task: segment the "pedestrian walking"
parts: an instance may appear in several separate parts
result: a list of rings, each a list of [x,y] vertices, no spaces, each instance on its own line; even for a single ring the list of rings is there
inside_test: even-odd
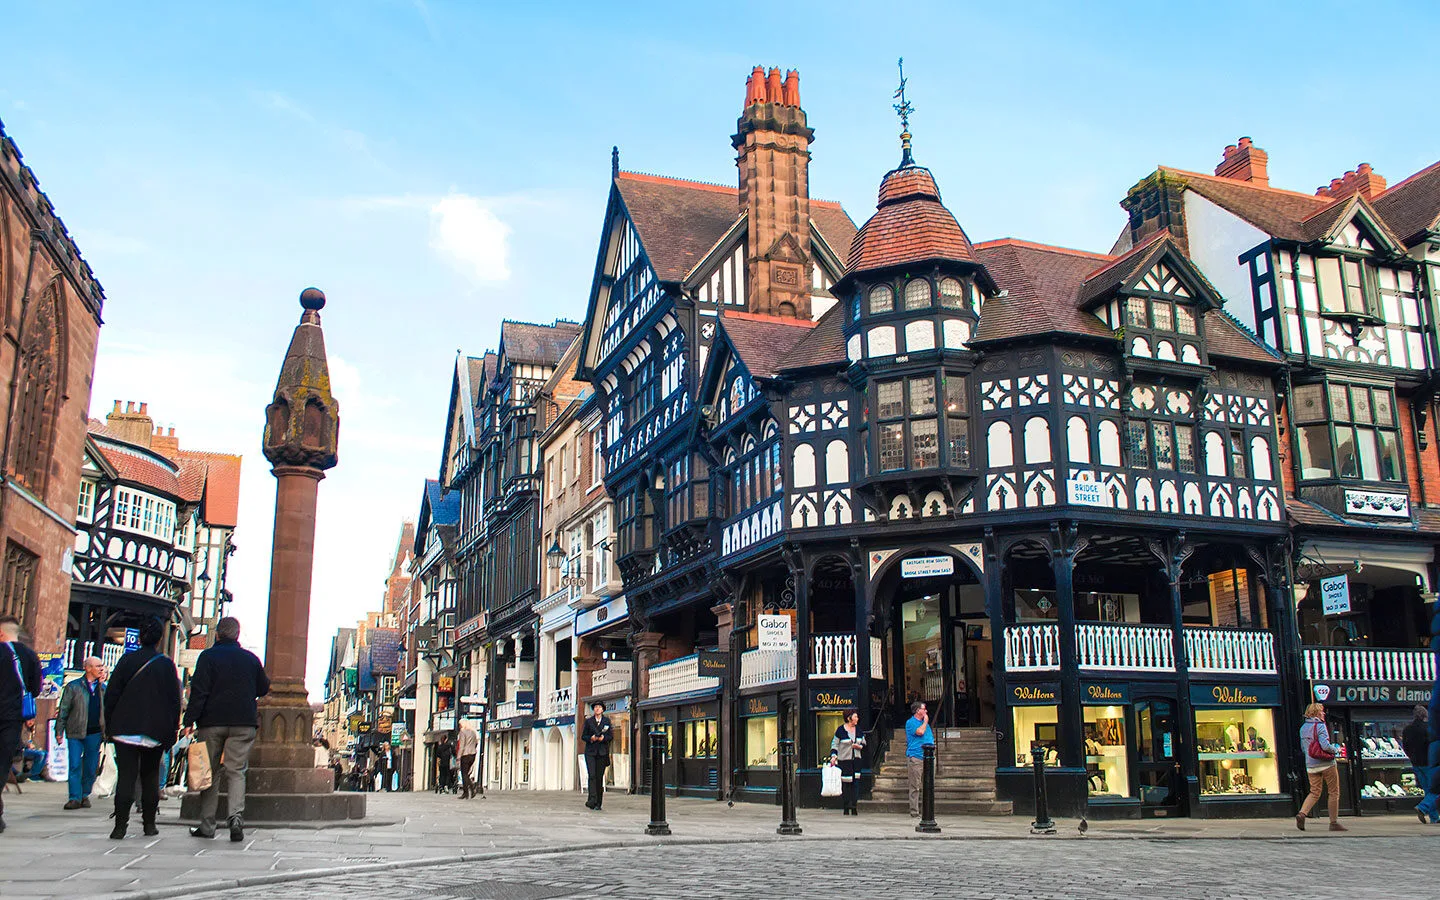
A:
[[[84,676],[64,685],[56,712],[58,737],[67,741],[69,795],[63,809],[89,808],[99,766],[105,731],[105,700],[104,665],[101,659],[93,656],[83,660]]]
[[[912,702],[912,716],[906,723],[906,755],[908,782],[909,815],[914,819],[920,816],[921,794],[923,778],[923,747],[935,745],[933,730],[929,722],[926,702],[917,700]]]
[[[841,775],[842,803],[844,815],[858,816],[859,773],[866,744],[865,738],[859,727],[859,712],[851,707],[844,712],[842,721],[831,740],[831,761],[839,767]]]
[[[435,774],[434,786],[438,793],[450,792],[453,788],[453,778],[452,765],[456,750],[448,731],[435,746],[434,756]]]
[[[472,779],[472,771],[478,751],[479,737],[473,722],[462,718],[456,743],[455,754],[458,760],[462,785],[461,799],[469,799],[478,794]]]
[[[1415,705],[1412,720],[1402,732],[1402,749],[1412,764],[1417,786],[1425,791],[1424,797],[1416,807],[1417,816],[1421,824],[1440,824],[1440,812],[1437,808],[1437,798],[1433,784],[1435,772],[1429,763],[1431,741],[1428,708],[1423,705]]]
[[[130,812],[135,800],[135,787],[139,783],[143,830],[146,836],[158,835],[156,820],[160,798],[161,775],[165,753],[176,743],[181,713],[181,698],[178,672],[172,660],[158,650],[165,631],[161,621],[151,618],[139,628],[139,648],[121,657],[110,680],[105,699],[106,736],[114,745],[117,774],[114,823],[110,838],[118,841],[126,836]]]
[[[380,783],[380,788],[386,792],[392,792],[392,777],[394,769],[394,762],[391,747],[387,744],[377,749],[377,767]]]
[[[1341,832],[1349,830],[1338,822],[1339,796],[1339,777],[1336,759],[1341,747],[1332,743],[1330,733],[1324,719],[1325,709],[1321,703],[1316,702],[1307,706],[1304,712],[1305,720],[1300,729],[1300,742],[1306,761],[1310,790],[1296,817],[1296,823],[1299,830],[1305,830],[1307,816],[1321,798],[1322,790],[1326,791],[1331,831]]]
[[[184,725],[195,728],[195,737],[206,745],[211,768],[215,775],[201,797],[201,823],[190,831],[193,836],[208,839],[215,836],[220,777],[218,771],[222,756],[227,790],[227,821],[231,842],[243,841],[246,780],[249,755],[257,734],[259,721],[257,699],[269,693],[270,682],[258,658],[239,644],[240,622],[229,616],[220,619],[215,628],[215,643],[199,655],[191,684],[189,702],[185,711]]]
[[[42,686],[42,675],[38,658],[31,648],[21,642],[19,622],[15,616],[0,616],[0,644],[5,648],[0,653],[0,762],[7,772],[20,746],[23,727],[34,728],[36,712],[35,699],[39,694]],[[3,794],[0,794],[0,834],[5,831]]]
[[[602,809],[605,773],[610,763],[611,744],[613,735],[611,722],[604,715],[604,704],[596,701],[592,706],[592,716],[586,719],[582,730],[583,752],[587,769],[588,791],[587,808],[597,811]]]

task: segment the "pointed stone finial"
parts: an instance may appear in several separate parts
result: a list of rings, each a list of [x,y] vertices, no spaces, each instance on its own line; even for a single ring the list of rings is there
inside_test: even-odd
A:
[[[611,164],[612,162],[612,180],[618,177],[620,167],[618,145],[612,147]]]
[[[300,303],[304,311],[294,332],[281,369],[272,401],[267,407],[263,446],[264,455],[275,467],[294,466],[323,470],[332,468],[338,460],[338,404],[332,394],[319,312],[326,304],[324,292],[312,287],[301,293]]]

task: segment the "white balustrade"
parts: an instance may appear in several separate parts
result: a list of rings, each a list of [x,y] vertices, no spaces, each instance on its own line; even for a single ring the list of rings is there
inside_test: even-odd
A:
[[[575,700],[573,686],[567,686],[550,692],[545,696],[540,713],[541,717],[546,718],[568,715],[575,713]]]
[[[648,669],[649,679],[649,689],[646,696],[652,698],[686,694],[718,689],[720,679],[713,677],[701,677],[698,673],[698,656],[693,654],[686,657],[654,665]]]
[[[1155,625],[1125,624],[1077,623],[1076,628],[1077,656],[1079,668],[1109,671],[1146,671],[1161,672],[1174,671],[1175,665],[1172,632],[1169,627]]]
[[[596,670],[593,674],[591,691],[592,695],[601,695],[630,690],[633,674],[633,663],[627,662],[610,661],[605,668]]]
[[[513,699],[505,701],[496,704],[493,719],[500,720],[512,718],[523,715],[533,714],[534,710],[533,702],[522,704],[517,700]]]
[[[95,642],[87,642],[84,657],[98,656],[102,659],[106,666],[113,669],[125,652],[124,645],[107,643],[97,646]],[[64,663],[68,668],[74,658],[76,639],[67,639],[64,646]]]
[[[883,641],[878,637],[870,636],[870,674],[873,679],[884,680],[884,656]]]
[[[739,685],[741,689],[771,684],[793,682],[796,676],[796,664],[797,654],[793,645],[789,650],[768,650],[752,649],[741,654]]]
[[[1010,625],[1006,627],[1004,636],[1005,646],[1005,668],[1007,672],[1056,670],[1060,669],[1059,627],[1056,623]]]
[[[1267,631],[1196,627],[1186,627],[1184,639],[1189,670],[1194,673],[1249,674],[1276,674],[1277,668],[1273,634]]]
[[[811,678],[830,678],[855,677],[857,670],[857,642],[854,634],[815,634],[811,640]]]
[[[1399,649],[1356,647],[1304,647],[1302,650],[1306,677],[1311,681],[1400,682],[1433,683],[1436,677],[1436,654],[1428,649]]]

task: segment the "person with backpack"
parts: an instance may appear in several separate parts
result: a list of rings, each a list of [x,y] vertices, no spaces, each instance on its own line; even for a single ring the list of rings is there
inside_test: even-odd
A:
[[[1305,757],[1310,790],[1296,817],[1297,829],[1305,831],[1306,818],[1321,798],[1322,790],[1326,792],[1331,831],[1342,832],[1349,830],[1338,822],[1339,800],[1339,776],[1336,758],[1340,751],[1340,746],[1332,743],[1330,733],[1325,721],[1324,705],[1316,701],[1305,708],[1305,721],[1300,730],[1300,744]]]

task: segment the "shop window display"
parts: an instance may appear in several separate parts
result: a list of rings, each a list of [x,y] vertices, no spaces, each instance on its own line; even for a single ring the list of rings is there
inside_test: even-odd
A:
[[[1084,708],[1085,752],[1089,797],[1126,797],[1130,796],[1128,753],[1126,742],[1126,727],[1123,706],[1088,706]]]
[[[747,768],[778,768],[778,716],[754,716],[745,720],[745,758]]]
[[[1418,799],[1424,795],[1423,787],[1417,785],[1411,765],[1401,746],[1401,734],[1409,719],[1405,717],[1391,718],[1382,714],[1369,719],[1358,718],[1354,720],[1355,740],[1362,767],[1360,797],[1366,800],[1390,800],[1408,798]]]
[[[717,719],[703,719],[681,723],[683,740],[682,747],[682,755],[687,758],[713,758],[718,756],[718,734]]]
[[[1016,765],[1026,767],[1033,765],[1032,749],[1036,751],[1044,750],[1046,766],[1059,766],[1058,706],[1020,706],[1014,708],[1013,713],[1016,756]]]
[[[829,759],[831,741],[839,727],[843,724],[843,711],[822,711],[816,713],[816,747],[819,758],[818,763],[822,764]]]
[[[1197,748],[1200,767],[1201,793],[1208,796],[1225,795],[1275,794],[1280,790],[1272,709],[1220,709],[1195,711]]]

